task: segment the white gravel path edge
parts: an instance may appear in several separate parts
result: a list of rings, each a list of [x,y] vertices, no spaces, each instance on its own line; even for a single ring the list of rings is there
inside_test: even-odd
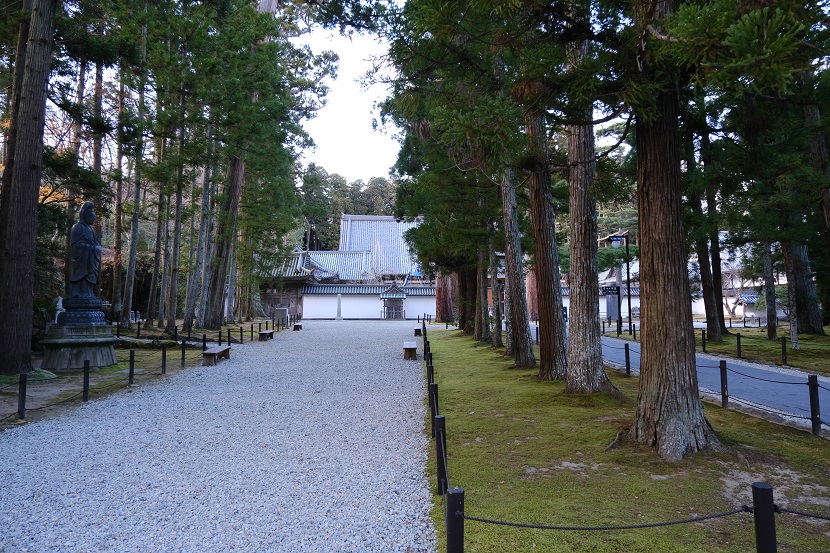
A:
[[[226,552],[436,552],[435,530],[429,514],[433,500],[425,472],[429,442],[425,429],[425,386],[419,341],[419,361],[402,360],[402,341],[412,341],[413,322],[369,321],[304,321],[302,332],[282,331],[271,341],[232,347],[231,359],[213,367],[195,367],[153,383],[85,404],[56,418],[35,422],[0,433],[0,479],[5,509],[0,521],[0,552]]]

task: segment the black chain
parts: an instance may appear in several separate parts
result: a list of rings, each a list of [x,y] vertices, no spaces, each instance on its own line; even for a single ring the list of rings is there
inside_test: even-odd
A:
[[[806,385],[806,382],[790,382],[771,380],[758,377],[751,376],[740,372],[733,369],[727,368],[730,372],[738,374],[747,378],[758,380],[771,383],[791,385]]]
[[[730,400],[744,405],[748,407],[772,414],[780,416],[792,417],[807,420],[811,420],[811,417],[807,417],[798,415],[793,413],[789,413],[782,411],[778,411],[772,410],[748,401],[735,397],[730,396],[729,398]],[[806,410],[796,407],[802,411],[807,412]]]
[[[793,514],[801,516],[813,518],[830,521],[830,516],[825,516],[808,513],[784,508],[775,505],[775,512],[780,513],[786,513]]]
[[[752,508],[744,504],[741,508],[732,511],[681,520],[656,523],[651,523],[631,525],[603,526],[562,526],[540,525],[500,521],[469,516],[460,511],[456,511],[456,516],[466,520],[498,525],[514,527],[547,530],[578,531],[599,531],[622,530],[652,528],[698,522],[713,519],[726,517],[745,512],[752,512]]]

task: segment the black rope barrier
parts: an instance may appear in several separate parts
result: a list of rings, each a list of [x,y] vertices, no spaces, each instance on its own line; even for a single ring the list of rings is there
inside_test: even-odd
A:
[[[462,512],[456,512],[456,516],[460,516],[465,520],[504,526],[545,530],[574,531],[607,531],[640,529],[661,527],[691,523],[726,517],[745,512],[752,513],[752,508],[744,504],[741,508],[727,512],[686,519],[664,522],[627,525],[601,526],[576,526],[542,525],[501,521],[470,516],[466,515]]]
[[[608,347],[609,349],[622,350],[625,348],[623,347],[618,347],[605,344],[603,344],[603,347]]]
[[[712,365],[707,365],[703,364],[705,365],[696,365],[696,368],[703,368],[718,369],[721,367]]]
[[[91,392],[93,385],[95,394],[107,393],[130,385],[132,382],[128,383],[117,378],[113,379],[105,376],[89,386]],[[40,411],[75,401],[83,399],[84,395],[83,389],[75,394],[60,400],[45,404],[38,407],[26,407],[26,412],[33,411]],[[142,371],[143,381],[150,382],[153,376],[165,373],[155,373],[152,368]],[[0,422],[4,422],[19,416],[19,411],[5,416],[0,416]],[[46,382],[52,379],[38,379],[33,381],[29,379],[29,385],[33,382]],[[17,388],[19,384],[15,384],[0,388],[0,390],[7,388]]]
[[[30,375],[28,379],[28,384],[35,384],[43,382],[48,382],[51,378],[31,378],[32,372],[26,374]],[[4,386],[0,387],[0,391],[4,391],[8,389],[17,389],[20,383],[14,383]]]
[[[755,409],[769,413],[781,416],[789,416],[801,419],[811,420],[811,418],[790,413],[778,410],[773,410],[746,400],[730,396],[730,401],[734,401]],[[798,408],[803,411],[807,412],[806,410]]]
[[[53,407],[79,399],[83,398],[83,392],[81,391],[74,395],[59,401],[38,407],[31,408],[27,406],[26,410],[27,412],[32,411],[37,411]],[[18,416],[17,411],[16,413],[3,417],[0,421],[5,421]]]
[[[727,368],[728,371],[738,374],[747,378],[766,382],[771,383],[791,385],[807,385],[807,382],[789,382],[766,379],[745,374],[730,368]]]
[[[819,383],[818,387],[825,390],[826,391],[830,392],[830,388],[828,388],[820,384]]]
[[[792,514],[800,516],[822,520],[830,521],[830,516],[819,515],[790,509],[785,508],[775,505],[775,513],[785,513]]]
[[[95,387],[94,392],[97,394],[104,393],[124,387],[126,386],[121,380],[113,380],[103,379],[98,382],[91,385]],[[77,400],[82,399],[84,394],[83,390],[78,393],[58,401],[35,407],[27,407],[25,411],[38,411],[54,407]],[[5,421],[17,416],[18,412],[10,415],[0,418],[0,422]],[[144,373],[148,376],[147,381],[155,373]]]

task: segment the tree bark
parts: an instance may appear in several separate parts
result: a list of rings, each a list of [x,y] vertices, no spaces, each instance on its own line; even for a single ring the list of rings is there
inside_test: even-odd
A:
[[[162,262],[162,251],[164,239],[164,227],[166,224],[166,219],[165,215],[166,211],[167,200],[165,194],[160,194],[158,198],[158,208],[156,224],[156,236],[153,269],[147,312],[147,320],[154,320],[158,311],[157,307],[157,303],[159,283],[159,276],[161,272]]]
[[[26,58],[16,58],[15,81],[20,78],[23,82],[13,84],[14,95],[7,153],[11,152],[11,157],[7,157],[0,196],[0,313],[0,374],[17,374],[32,370],[31,359],[34,283],[39,188],[41,180],[47,84],[50,72],[56,0],[37,0],[32,3],[30,25],[21,24],[21,32],[26,32],[24,54]],[[18,43],[25,42],[22,35]]]
[[[782,242],[782,250],[784,259],[785,269],[788,281],[787,285],[789,309],[790,335],[790,345],[793,350],[799,350],[800,347],[798,335],[799,321],[801,314],[798,309],[799,305],[797,298],[795,279],[792,267],[793,261],[792,257],[788,255],[786,244]]]
[[[146,58],[147,26],[143,25],[140,40],[142,65],[140,69],[139,82],[137,114],[139,133],[134,162],[134,175],[133,208],[131,223],[129,256],[122,305],[121,322],[129,326],[133,305],[139,234],[141,198],[141,182],[142,176],[144,144],[143,134],[144,128],[145,108],[146,68]],[[147,5],[145,1],[144,9],[146,13]]]
[[[487,293],[488,289],[488,277],[487,273],[489,264],[489,256],[486,246],[479,246],[478,255],[478,261],[477,278],[478,286],[476,332],[478,341],[489,343],[492,339],[489,320],[489,309]]]
[[[21,96],[25,74],[27,50],[28,46],[35,0],[23,0],[21,7],[22,16],[18,28],[18,36],[13,72],[12,89],[8,95],[10,108],[9,113],[9,122],[4,151],[4,158],[3,189],[10,185],[15,163],[17,137],[19,129],[19,112]],[[4,222],[6,217],[2,210],[2,203],[0,203],[0,217]],[[0,238],[2,238],[3,228],[0,228]],[[3,198],[0,194],[0,202]]]
[[[239,210],[240,201],[245,177],[245,161],[239,153],[231,157],[224,190],[225,194],[224,208],[217,226],[215,247],[211,256],[210,275],[207,281],[207,298],[205,304],[204,327],[214,330],[220,329],[224,319],[225,297],[225,287],[228,280],[230,257],[234,249],[236,238],[235,232]],[[278,3],[277,0],[258,0],[257,12],[274,14]],[[258,91],[253,90],[251,94],[251,102],[257,103]],[[263,37],[260,41],[268,41],[270,37]],[[256,44],[252,44],[252,48],[256,48]],[[230,289],[229,294],[234,293]]]
[[[828,154],[825,135],[822,126],[822,118],[819,106],[812,104],[804,107],[804,114],[807,127],[812,133],[810,144],[810,156],[811,162],[816,171],[827,179],[830,175],[830,160]],[[821,195],[821,207],[822,215],[820,231],[824,239],[825,248],[830,252],[830,188],[824,188]],[[823,323],[830,321],[830,295],[826,292],[830,284],[830,277],[820,273],[816,275],[819,289],[823,290],[822,297],[822,303]]]
[[[459,329],[467,334],[473,334],[474,330],[475,313],[476,297],[477,297],[476,286],[477,274],[475,268],[464,268],[458,272],[459,299],[458,303],[459,313]]]
[[[210,201],[211,171],[212,145],[212,129],[208,131],[208,163],[204,171],[201,205],[201,215],[198,238],[198,243],[196,247],[196,257],[194,267],[189,276],[187,287],[186,302],[184,313],[183,332],[192,330],[197,303],[197,297],[201,296],[201,282],[203,269],[204,255],[208,224]]]
[[[527,113],[526,118],[527,155],[533,162],[529,180],[530,210],[535,255],[539,314],[539,339],[540,347],[539,378],[543,380],[564,380],[567,368],[567,354],[565,344],[566,329],[562,309],[561,291],[555,230],[555,217],[550,177],[547,167],[548,157],[547,139],[543,114]]]
[[[766,303],[767,321],[767,335],[768,339],[774,341],[778,339],[777,332],[777,310],[775,284],[773,269],[773,264],[771,250],[771,245],[768,241],[761,244],[762,252],[764,279],[764,291]]]
[[[516,367],[532,367],[536,365],[536,361],[530,329],[524,273],[523,254],[521,250],[518,211],[513,169],[506,169],[501,189],[505,236],[506,308],[508,324],[508,344],[512,344],[512,348],[508,348],[514,357]]]
[[[717,439],[704,415],[698,389],[686,253],[687,249],[684,231],[678,131],[678,103],[676,93],[668,86],[656,98],[657,114],[647,117],[638,112],[636,121],[638,202],[640,218],[641,294],[643,301],[641,315],[641,371],[636,413],[632,436],[636,441],[655,447],[662,458],[674,460],[717,443]]]
[[[570,277],[577,286],[570,286],[570,306],[568,352],[568,367],[565,390],[569,393],[592,393],[600,391],[616,391],[605,372],[602,355],[602,347],[599,326],[598,248],[597,243],[597,211],[596,200],[592,192],[595,179],[595,139],[592,125],[568,126],[567,133],[569,199]],[[587,110],[580,115],[590,120],[591,110]]]
[[[217,180],[214,178],[210,180],[208,220],[206,231],[206,242],[204,248],[204,252],[203,271],[201,277],[201,295],[199,299],[199,308],[198,323],[200,327],[205,328],[205,319],[208,309],[209,289],[211,269],[213,264],[213,246],[215,219],[215,209],[216,203],[215,199],[218,184]],[[215,167],[212,173],[216,173]]]
[[[495,249],[491,242],[490,251],[490,268],[493,310],[493,318],[491,332],[491,345],[495,348],[503,348],[502,331],[502,318],[500,286],[498,281],[499,265]]]
[[[570,279],[577,286],[570,286],[570,307],[567,370],[565,392],[581,394],[608,391],[618,393],[608,378],[603,363],[599,319],[598,251],[597,236],[597,203],[593,191],[596,173],[594,128],[592,124],[570,126],[566,129],[568,162]],[[572,69],[577,69],[590,52],[588,41],[571,43],[569,62]],[[576,0],[572,0],[568,9],[575,22],[587,25],[589,18],[589,3]],[[591,121],[593,108],[589,105],[575,105],[573,112],[580,120]]]
[[[505,281],[503,289],[504,297],[504,309],[505,331],[505,355],[511,357],[515,357],[515,344],[513,336],[513,328],[511,308],[510,285],[509,280],[509,276],[505,275]]]
[[[788,283],[792,288],[798,315],[798,323],[797,328],[799,333],[822,335],[824,332],[819,305],[811,275],[810,264],[807,251],[807,247],[803,244],[787,241],[782,241],[782,250],[787,268],[787,275]]]
[[[709,251],[711,262],[711,269],[714,300],[716,308],[714,312],[720,328],[720,336],[728,335],[729,331],[726,325],[724,310],[722,263],[720,245],[719,226],[718,196],[719,190],[716,182],[710,180],[706,185],[706,214],[709,225]],[[708,128],[706,132],[701,133],[701,160],[705,167],[712,163],[711,147]]]
[[[123,144],[119,138],[117,145],[116,154],[116,183],[114,217],[114,246],[113,269],[111,297],[112,301],[112,314],[115,320],[121,320],[121,315],[123,296],[122,286],[123,256],[123,224],[122,220],[123,216]],[[125,88],[123,78],[123,72],[119,72],[118,113],[122,114],[124,110]]]
[[[174,217],[174,229],[170,269],[169,287],[167,297],[167,322],[165,330],[168,334],[173,334],[177,326],[178,296],[180,269],[181,262],[180,258],[182,230],[182,214],[184,179],[184,161],[183,157],[185,138],[185,124],[186,96],[183,84],[180,94],[180,114],[178,140],[178,162],[176,186],[176,197]]]
[[[167,292],[170,287],[169,276],[171,272],[172,260],[170,227],[171,195],[165,195],[166,202],[164,208],[164,213],[165,217],[163,229],[163,261],[159,277],[160,287],[158,294],[158,315],[157,327],[161,329],[165,327],[167,315]]]
[[[239,241],[238,228],[235,224],[234,229],[234,238],[231,256],[231,262],[229,270],[228,283],[224,320],[224,324],[235,324],[236,321],[235,316],[236,306],[238,298],[237,280],[238,270],[238,251]]]
[[[436,322],[451,323],[455,321],[456,313],[454,306],[454,300],[458,293],[457,284],[457,277],[454,273],[445,275],[439,273],[436,277]]]
[[[225,295],[234,243],[236,238],[234,230],[244,181],[245,161],[235,155],[230,161],[224,193],[224,203],[218,220],[214,250],[212,256],[205,319],[204,324],[207,329],[219,330],[224,321]]]
[[[698,263],[700,272],[701,290],[706,318],[708,339],[715,342],[722,342],[721,324],[716,312],[722,309],[721,304],[716,303],[716,300],[708,242],[708,232],[698,232],[694,240],[694,246],[698,259]],[[705,225],[705,217],[702,207],[702,199],[699,193],[692,191],[689,195],[689,206],[700,222]]]

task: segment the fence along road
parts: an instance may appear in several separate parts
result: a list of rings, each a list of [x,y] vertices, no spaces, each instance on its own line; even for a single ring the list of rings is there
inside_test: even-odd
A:
[[[696,363],[700,392],[720,397],[721,382],[719,364],[722,359],[726,361],[728,372],[728,391],[730,403],[765,411],[794,420],[800,425],[810,427],[810,406],[808,384],[808,373],[794,369],[777,367],[769,367],[732,358],[724,358],[708,354],[696,353]],[[613,364],[625,366],[624,345],[629,344],[631,372],[638,375],[640,366],[640,343],[602,336],[603,358]],[[830,425],[830,378],[819,376],[819,400],[821,411],[822,428],[826,431]]]

